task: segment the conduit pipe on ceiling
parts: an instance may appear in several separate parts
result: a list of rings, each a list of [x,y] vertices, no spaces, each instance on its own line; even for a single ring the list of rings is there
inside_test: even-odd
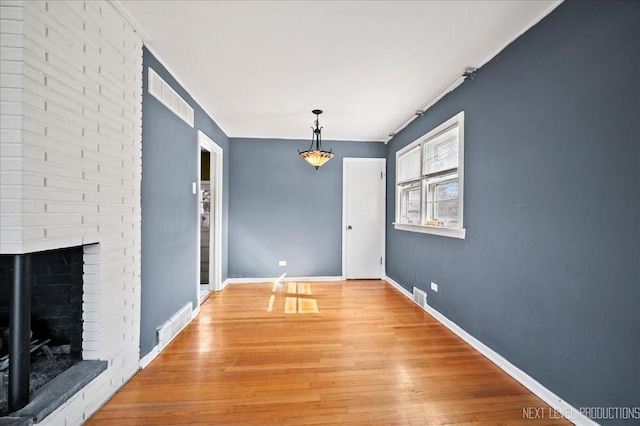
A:
[[[468,67],[456,74],[455,78],[450,81],[421,107],[398,127],[394,132],[389,133],[388,138],[385,142],[386,144],[401,131],[405,128],[415,119],[423,114],[443,97],[447,94],[451,92],[459,86],[469,77],[473,80],[476,74],[477,68]]]

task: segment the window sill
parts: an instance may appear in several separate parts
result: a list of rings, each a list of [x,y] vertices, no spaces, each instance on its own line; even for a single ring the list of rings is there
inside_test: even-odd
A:
[[[462,228],[451,228],[439,226],[418,225],[414,224],[407,224],[393,223],[395,229],[405,231],[423,233],[442,236],[461,239],[465,239],[466,233],[466,229]]]

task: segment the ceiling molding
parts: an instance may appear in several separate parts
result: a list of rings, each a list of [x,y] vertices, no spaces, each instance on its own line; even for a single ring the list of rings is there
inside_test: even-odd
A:
[[[107,0],[133,28],[140,36],[145,44],[150,43],[151,39],[142,28],[135,19],[122,4],[120,0]]]

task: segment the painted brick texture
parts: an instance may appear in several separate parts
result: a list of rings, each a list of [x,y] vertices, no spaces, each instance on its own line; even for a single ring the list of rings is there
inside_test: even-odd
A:
[[[137,371],[139,365],[140,279],[140,220],[142,64],[142,39],[108,1],[2,1],[1,6],[1,87],[2,93],[0,162],[0,254],[13,254],[84,245],[83,358],[108,360],[108,369],[40,424],[70,425],[82,423]]]
[[[8,2],[3,0],[0,4],[0,213],[2,217],[0,221],[0,253],[21,252],[22,228],[21,215],[25,207],[32,207],[23,205],[22,188],[23,181],[22,162],[24,150],[22,142],[23,81],[24,13],[24,8],[22,2]]]

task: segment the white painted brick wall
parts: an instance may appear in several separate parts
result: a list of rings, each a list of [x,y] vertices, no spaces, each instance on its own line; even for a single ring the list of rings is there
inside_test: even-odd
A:
[[[85,247],[83,358],[108,360],[108,369],[40,424],[73,425],[82,423],[137,371],[139,364],[141,120],[142,85],[142,41],[121,15],[107,1],[18,1],[0,0],[1,37],[0,44],[1,135],[0,142],[0,250],[2,254],[22,253],[89,244]]]
[[[0,157],[0,213],[3,217],[0,221],[0,253],[12,253],[21,252],[22,246],[22,231],[21,216],[23,209],[23,204],[22,200],[23,190],[22,184],[24,176],[22,168],[22,161],[24,149],[22,142],[23,80],[24,12],[24,8],[21,2],[9,2],[1,1],[0,6]]]

